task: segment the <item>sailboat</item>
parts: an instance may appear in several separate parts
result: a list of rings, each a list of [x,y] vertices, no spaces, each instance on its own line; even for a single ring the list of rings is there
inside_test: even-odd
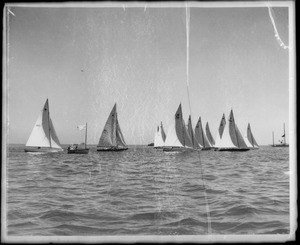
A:
[[[280,141],[279,139],[280,144],[274,144],[274,132],[272,132],[273,140],[272,148],[273,147],[289,147],[289,144],[286,143],[285,128],[285,124],[284,122],[283,129],[283,133],[282,138],[284,139]]]
[[[97,146],[97,151],[123,151],[128,149],[127,145],[126,145],[117,117],[116,102],[107,120],[103,130]]]
[[[72,144],[74,145],[68,147],[67,152],[69,154],[87,154],[89,152],[89,148],[86,147],[87,137],[87,122],[86,125],[80,125],[76,127],[80,130],[86,129],[85,130],[85,141],[84,143],[80,145],[76,144]],[[79,146],[84,145],[84,148],[82,148]]]
[[[226,124],[225,114],[223,113],[220,123],[219,128],[217,134],[215,143],[214,148],[219,145],[223,134],[224,128]]]
[[[251,130],[250,123],[248,123],[247,130],[247,132],[244,138],[244,140],[248,148],[249,147],[251,149],[258,149],[259,147],[253,135]]]
[[[235,122],[233,112],[231,109],[230,116],[228,122],[229,123],[226,123],[223,129],[223,133],[221,135],[219,131],[220,137],[220,139],[217,139],[216,142],[215,146],[215,150],[220,151],[248,151],[249,149],[246,144]]]
[[[195,128],[195,135],[196,141],[199,146],[202,150],[210,150],[212,147],[207,138],[203,130],[202,126],[201,117],[199,117],[198,121]]]
[[[201,149],[200,148],[200,147],[198,143],[197,144],[197,140],[194,133],[191,120],[191,115],[189,115],[188,121],[187,130],[192,142],[193,148]]]
[[[154,148],[158,149],[159,148],[163,148],[166,137],[166,135],[163,128],[162,122],[161,121],[161,125],[157,127],[157,131],[155,132],[154,143]]]
[[[206,135],[208,139],[211,146],[213,147],[215,145],[215,141],[210,131],[209,125],[207,121],[206,126]]]
[[[193,146],[192,141],[188,133],[183,119],[182,113],[181,102],[175,114],[175,124],[173,124],[169,127],[165,142],[163,149],[163,151],[168,152],[178,152],[190,150],[193,150]]]
[[[44,105],[42,110],[39,115],[37,120],[31,133],[26,144],[25,151],[26,152],[54,152],[63,151],[51,119],[50,116],[48,99],[47,99]]]

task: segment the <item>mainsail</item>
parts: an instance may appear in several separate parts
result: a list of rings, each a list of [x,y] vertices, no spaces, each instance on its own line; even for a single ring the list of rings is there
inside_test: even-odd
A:
[[[200,147],[205,149],[206,147],[206,149],[211,148],[211,145],[208,140],[203,130],[202,126],[201,117],[199,117],[198,121],[195,128],[195,136],[196,140]]]
[[[240,132],[235,122],[233,114],[233,113],[232,109],[230,113],[229,124],[229,131],[233,144],[239,148],[247,148],[247,146],[244,140],[243,141],[243,137]]]
[[[98,143],[97,147],[101,147],[110,148],[110,147],[114,148],[118,148],[118,147],[122,148],[126,148],[126,144],[118,122],[116,107],[116,104],[115,104],[107,120],[105,125]]]
[[[158,126],[156,132],[155,131],[154,143],[154,147],[157,148],[163,147],[164,143],[162,131],[162,127]]]
[[[253,135],[251,130],[250,123],[248,123],[247,130],[247,138],[248,140],[252,146],[252,147],[256,148],[260,147],[259,146],[256,141]]]
[[[165,142],[164,147],[177,147],[193,148],[193,145],[189,135],[185,126],[185,125],[182,114],[181,104],[180,104],[175,114],[175,124],[172,124],[169,128],[166,138]]]
[[[188,121],[188,125],[187,129],[189,136],[190,136],[193,148],[199,148],[199,147],[196,141],[192,125],[191,119],[191,115],[189,115]]]
[[[215,145],[217,148],[220,143],[220,139],[221,140],[224,129],[226,125],[225,114],[223,113],[220,123],[217,135],[216,138]]]
[[[47,99],[41,112],[39,115],[37,120],[32,131],[26,144],[26,147],[44,147],[49,148],[62,149],[61,145],[58,138],[50,116],[49,109],[48,99]]]
[[[161,133],[163,141],[165,142],[166,136],[163,126],[162,121],[161,124]]]
[[[215,145],[215,141],[210,131],[209,125],[207,121],[206,126],[206,135],[208,139],[211,146],[214,146]]]

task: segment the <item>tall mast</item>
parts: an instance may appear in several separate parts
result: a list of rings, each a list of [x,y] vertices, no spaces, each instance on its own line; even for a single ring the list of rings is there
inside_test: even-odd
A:
[[[86,149],[87,135],[87,123],[86,121],[86,126],[85,139],[85,149]]]
[[[272,133],[273,145],[274,147],[274,130]]]

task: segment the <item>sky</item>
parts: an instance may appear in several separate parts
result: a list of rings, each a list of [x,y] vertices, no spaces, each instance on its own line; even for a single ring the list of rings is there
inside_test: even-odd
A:
[[[108,116],[116,102],[119,122],[127,145],[153,143],[156,127],[162,122],[166,132],[174,120],[174,115],[181,102],[185,121],[191,113],[193,128],[201,115],[203,126],[208,122],[214,139],[223,113],[227,119],[232,108],[238,128],[245,135],[248,122],[259,145],[272,144],[272,130],[275,135],[275,144],[282,136],[284,122],[288,142],[289,136],[289,50],[280,45],[266,4],[259,7],[225,7],[221,5],[217,7],[191,7],[188,21],[185,7],[175,7],[169,2],[166,7],[153,7],[149,2],[146,7],[131,7],[127,2],[125,9],[121,3],[118,7],[104,7],[100,4],[94,5],[73,4],[55,5],[11,5],[7,32],[8,43],[7,84],[5,92],[7,97],[8,143],[25,144],[29,136],[47,98],[49,102],[50,115],[61,144],[75,143],[80,136],[76,125],[88,124],[88,144],[97,144]],[[278,33],[282,42],[289,46],[289,14],[288,7],[271,7],[271,13]]]

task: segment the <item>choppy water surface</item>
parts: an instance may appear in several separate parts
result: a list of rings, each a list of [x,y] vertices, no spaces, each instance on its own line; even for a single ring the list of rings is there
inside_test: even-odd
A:
[[[209,232],[216,234],[289,234],[289,156],[288,148],[273,148],[268,146],[246,152],[220,152],[210,151],[170,154],[148,147],[133,147],[123,152],[97,152],[93,146],[88,155],[73,155],[66,152],[36,155],[25,153],[21,145],[10,145],[6,169],[7,199],[6,211],[8,235],[18,236],[23,235],[55,236],[60,235],[94,236],[109,235],[205,235]],[[210,220],[206,213],[209,208]],[[206,206],[205,192],[207,199]]]

